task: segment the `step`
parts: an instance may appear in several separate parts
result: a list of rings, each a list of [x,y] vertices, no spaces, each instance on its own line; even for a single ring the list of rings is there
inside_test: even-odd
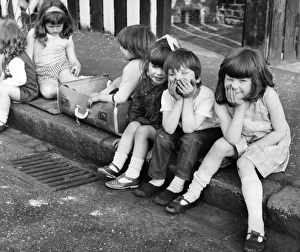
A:
[[[54,115],[29,105],[25,104],[12,104],[9,118],[8,125],[32,136],[50,143],[60,148],[68,151],[99,166],[110,163],[115,152],[114,144],[118,137],[95,127],[82,122],[78,125],[75,119],[67,115],[62,114]],[[263,198],[264,206],[267,216],[267,227],[283,233],[297,239],[300,237],[300,184],[298,179],[294,180],[282,173],[278,174],[274,174],[263,180],[264,196]],[[242,195],[240,182],[235,165],[230,165],[229,167],[220,169],[214,177],[209,185],[203,192],[201,199],[212,205],[238,215],[247,215],[245,203]]]

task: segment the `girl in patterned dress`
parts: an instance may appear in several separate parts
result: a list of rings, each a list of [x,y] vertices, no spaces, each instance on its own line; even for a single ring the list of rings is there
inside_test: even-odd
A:
[[[218,83],[215,94],[216,101],[215,110],[220,121],[223,137],[216,141],[204,159],[200,167],[194,174],[194,178],[186,193],[174,200],[166,209],[169,213],[180,213],[194,205],[204,187],[210,182],[211,178],[218,170],[222,161],[226,157],[231,157],[237,160],[238,173],[241,180],[243,194],[248,212],[248,230],[244,248],[244,251],[262,251],[265,245],[265,230],[263,218],[262,201],[263,195],[262,184],[257,174],[265,178],[272,173],[281,172],[286,169],[289,157],[289,149],[291,140],[289,127],[286,120],[283,108],[278,95],[274,88],[273,78],[267,67],[264,59],[259,51],[246,48],[239,48],[234,50],[226,56],[220,67]]]

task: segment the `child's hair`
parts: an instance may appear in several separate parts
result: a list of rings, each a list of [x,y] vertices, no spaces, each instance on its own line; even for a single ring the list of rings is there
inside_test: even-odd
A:
[[[268,69],[264,58],[259,50],[243,47],[245,48],[238,48],[231,51],[225,58],[222,63],[220,67],[217,87],[215,93],[215,98],[217,103],[220,104],[228,103],[227,101],[224,84],[225,74],[232,78],[251,78],[251,90],[248,95],[244,97],[244,101],[255,101],[259,98],[263,96],[267,86],[274,87],[273,78],[271,73]]]
[[[171,70],[175,70],[179,71],[181,67],[187,68],[192,70],[195,74],[196,79],[200,78],[201,74],[201,70],[202,70],[200,61],[199,59],[193,52],[183,48],[178,48],[170,53],[169,57],[166,60],[163,67],[166,75],[168,76],[168,71]],[[201,85],[201,80],[197,85],[198,89]]]
[[[16,56],[20,55],[26,49],[27,41],[26,43],[26,38],[16,22],[10,19],[6,19],[4,20],[0,20],[0,52],[4,54],[5,55],[4,62],[3,63],[7,64]]]
[[[155,42],[156,38],[152,31],[151,32],[150,28],[144,25],[132,25],[126,27],[121,30],[117,37],[117,39],[120,45],[125,49],[135,56],[135,58],[143,59],[143,60],[147,58],[149,49],[152,45]]]
[[[63,24],[63,29],[60,34],[60,37],[63,38],[68,39],[73,32],[75,27],[75,22],[68,11],[64,4],[59,0],[45,0],[42,5],[37,17],[37,20],[34,27],[35,29],[34,36],[38,41],[46,46],[47,37],[46,24],[59,25]],[[54,9],[53,11],[49,10],[52,7],[56,7],[62,11],[57,11]]]
[[[149,65],[150,63],[155,66],[161,68],[163,68],[164,63],[167,58],[172,50],[171,49],[166,38],[162,38],[162,39],[157,40],[154,44],[149,50],[147,59],[144,64],[143,75],[144,78],[145,76],[146,78],[149,67]]]

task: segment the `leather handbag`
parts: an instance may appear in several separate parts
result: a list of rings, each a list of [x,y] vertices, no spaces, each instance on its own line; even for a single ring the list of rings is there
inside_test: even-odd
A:
[[[58,108],[61,112],[76,118],[77,123],[80,124],[81,120],[89,124],[121,136],[128,124],[128,113],[130,109],[132,101],[127,101],[122,103],[104,102],[98,102],[89,107],[87,105],[90,94],[101,91],[106,88],[108,83],[110,82],[107,75],[102,75],[83,79],[79,79],[74,81],[63,83],[58,89],[57,101],[58,103]]]

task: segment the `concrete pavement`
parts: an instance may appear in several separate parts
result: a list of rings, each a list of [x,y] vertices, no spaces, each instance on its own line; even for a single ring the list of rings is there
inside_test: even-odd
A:
[[[299,149],[299,111],[300,107],[298,83],[300,79],[298,73],[276,68],[270,67],[283,104],[292,133],[292,141],[290,162],[286,173],[272,175],[263,181],[264,191],[264,205],[267,212],[267,229],[276,231],[297,240],[300,236],[300,173],[299,169],[300,161],[298,157]],[[116,136],[83,123],[78,127],[73,118],[63,115],[53,115],[28,105],[22,104],[13,104],[8,125],[13,127],[68,151],[97,165],[111,162],[114,150],[112,143]],[[110,36],[98,33],[84,32],[80,31],[74,37],[77,55],[82,65],[82,75],[93,75],[107,73],[112,78],[119,76],[125,64],[119,52],[117,42]],[[233,167],[219,171],[203,194],[202,198],[205,202],[235,214],[245,220],[246,211],[240,187],[240,182],[235,169]],[[194,51],[201,60],[203,68],[202,80],[204,84],[214,89],[217,79],[217,73],[223,56],[204,49],[188,42],[181,41],[182,46]],[[196,217],[194,224],[198,227]]]

